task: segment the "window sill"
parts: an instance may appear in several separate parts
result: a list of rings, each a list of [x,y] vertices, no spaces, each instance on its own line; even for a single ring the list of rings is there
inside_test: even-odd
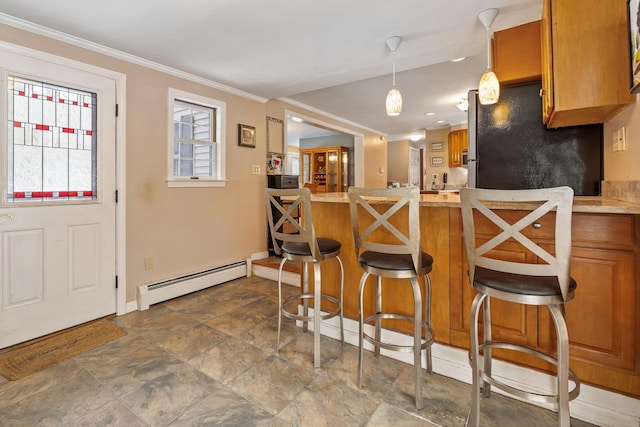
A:
[[[192,187],[190,188],[203,187],[226,187],[227,180],[207,180],[203,179],[193,180],[179,180],[171,179],[166,181],[169,188],[185,188]]]

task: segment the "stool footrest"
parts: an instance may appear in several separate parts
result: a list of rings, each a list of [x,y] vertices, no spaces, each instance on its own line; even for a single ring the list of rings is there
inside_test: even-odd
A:
[[[306,316],[293,311],[287,307],[292,306],[294,302],[296,302],[295,307],[297,308],[301,299],[314,299],[314,294],[309,293],[307,294],[302,294],[290,296],[285,299],[282,304],[281,309],[282,314],[287,318],[300,321],[310,321],[314,319],[314,316],[310,315]],[[321,294],[321,299],[332,303],[336,305],[336,309],[320,316],[320,320],[326,320],[334,317],[340,314],[342,308],[338,299],[329,295]]]
[[[415,346],[411,345],[399,345],[377,340],[363,331],[363,338],[368,342],[378,347],[388,350],[404,352],[413,352]],[[379,313],[366,317],[364,320],[364,324],[374,326],[371,322],[380,319],[395,319],[404,320],[413,323],[413,317],[407,315],[387,313]],[[421,325],[428,333],[429,339],[422,340],[421,347],[421,351],[426,349],[434,343],[432,327],[426,322],[422,322]]]
[[[557,403],[558,396],[557,393],[537,393],[514,387],[498,380],[492,376],[488,375],[481,369],[479,369],[480,375],[483,381],[524,400],[541,403]],[[499,348],[513,351],[517,351],[532,355],[552,364],[557,367],[558,363],[557,359],[550,355],[526,346],[511,343],[490,341],[478,346],[479,350]],[[580,382],[576,374],[569,368],[568,373],[569,380],[573,382],[574,386],[569,392],[569,401],[573,400],[579,395],[580,387]],[[469,353],[469,359],[471,363],[471,356]]]

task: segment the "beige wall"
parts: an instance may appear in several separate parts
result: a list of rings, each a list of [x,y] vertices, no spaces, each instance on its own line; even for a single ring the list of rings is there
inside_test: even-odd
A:
[[[636,103],[627,107],[604,126],[604,179],[607,181],[640,181],[640,94],[636,98]],[[627,151],[623,151],[613,152],[613,133],[622,126],[626,126]]]
[[[388,143],[387,154],[388,181],[396,181],[402,185],[404,183],[408,183],[409,163],[409,150],[410,144],[408,140],[402,140],[400,141],[393,141]]]
[[[57,55],[126,74],[126,264],[126,302],[135,301],[137,286],[164,280],[242,259],[266,250],[266,220],[263,191],[266,183],[264,172],[266,164],[266,115],[284,119],[284,108],[294,109],[278,101],[263,103],[121,60],[0,24],[0,40]],[[228,182],[226,188],[168,188],[166,184],[167,120],[167,94],[170,87],[226,102],[226,175]],[[237,142],[237,123],[256,126],[256,148],[238,147]],[[365,148],[365,159],[386,158],[386,151],[371,142],[379,137],[354,128],[357,133],[364,134]],[[153,257],[154,269],[144,270],[144,257]],[[260,165],[263,175],[251,175],[251,165]],[[366,185],[375,186],[375,180],[365,179]],[[368,153],[367,145],[373,145],[372,155]],[[315,114],[322,121],[331,121],[320,115]]]

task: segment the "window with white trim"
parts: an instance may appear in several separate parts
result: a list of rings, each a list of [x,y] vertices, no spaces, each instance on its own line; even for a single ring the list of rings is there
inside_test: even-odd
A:
[[[168,185],[172,187],[225,186],[225,122],[224,118],[226,105],[224,102],[169,88],[169,130]]]

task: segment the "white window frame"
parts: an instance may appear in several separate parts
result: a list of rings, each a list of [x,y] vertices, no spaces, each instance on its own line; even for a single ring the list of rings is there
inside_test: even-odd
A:
[[[167,120],[167,132],[168,136],[167,153],[167,183],[168,187],[225,187],[227,182],[226,177],[226,103],[221,101],[169,87],[167,109],[168,113]],[[217,175],[209,177],[199,177],[195,179],[191,177],[175,176],[173,169],[174,137],[174,103],[176,100],[199,105],[217,110],[215,115],[216,131],[215,137],[217,150],[216,156],[217,160],[216,167]]]

